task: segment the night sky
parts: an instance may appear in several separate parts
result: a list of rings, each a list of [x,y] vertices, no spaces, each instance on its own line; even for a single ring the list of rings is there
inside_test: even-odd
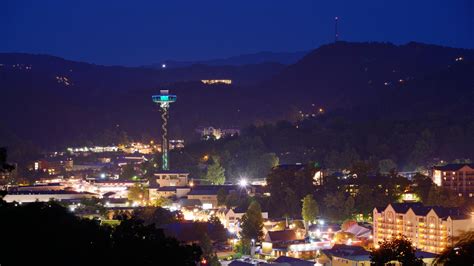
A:
[[[414,41],[457,47],[474,48],[474,5],[472,0],[399,0],[395,1],[373,0],[322,1],[318,0],[236,0],[143,1],[121,0],[108,1],[98,0],[71,0],[43,1],[1,0],[0,5],[0,52],[20,52],[52,54],[70,59],[102,64],[141,65],[159,62],[166,59],[183,60],[209,59],[262,51],[306,51],[334,40],[334,16],[340,16],[340,39],[350,41],[387,41],[399,44]]]

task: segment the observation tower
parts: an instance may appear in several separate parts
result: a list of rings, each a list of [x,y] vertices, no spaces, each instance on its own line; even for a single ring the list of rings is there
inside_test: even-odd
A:
[[[178,96],[170,94],[168,90],[160,90],[160,95],[153,95],[152,98],[153,102],[157,103],[160,107],[162,120],[163,120],[162,125],[162,170],[169,170],[169,162],[168,153],[169,145],[167,133],[167,125],[168,121],[170,104],[176,102]]]

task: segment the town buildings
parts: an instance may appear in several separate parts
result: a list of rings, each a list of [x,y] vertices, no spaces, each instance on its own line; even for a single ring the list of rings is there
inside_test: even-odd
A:
[[[459,196],[472,198],[474,195],[474,164],[449,164],[442,166],[434,166],[432,172],[431,177],[434,183],[439,186],[450,189],[456,192]]]
[[[39,201],[40,202],[47,202],[51,200],[63,201],[64,200],[78,200],[87,198],[90,199],[96,197],[96,195],[92,193],[86,192],[66,191],[62,190],[54,191],[29,191],[24,190],[20,191],[9,191],[8,194],[3,197],[3,201],[10,202],[27,203]]]
[[[220,221],[223,225],[229,232],[238,234],[240,231],[240,222],[244,214],[245,214],[247,210],[248,209],[236,207],[238,208],[222,208],[217,211],[216,214]],[[262,218],[266,220],[268,219],[268,212],[264,211],[262,211]]]
[[[317,260],[317,264],[325,266],[371,266],[370,252],[362,247],[360,246],[356,246],[339,244],[335,244],[332,248],[328,249],[321,250],[321,256]],[[420,251],[416,251],[415,256],[422,259],[424,265],[432,265],[433,262],[437,254],[426,252]],[[392,261],[389,265],[394,265],[401,266],[400,262]]]
[[[286,230],[274,231],[268,231],[263,241],[262,242],[261,255],[268,257],[272,257],[287,256],[297,258],[303,258],[314,257],[317,251],[325,246],[325,242],[307,242],[305,239],[303,230],[291,229],[284,229]]]
[[[453,244],[456,240],[463,232],[474,229],[474,218],[472,213],[467,213],[458,208],[449,208],[425,206],[420,203],[394,203],[387,206],[374,208],[373,213],[373,237],[375,246],[384,240],[389,240],[398,237],[405,236],[412,242],[416,248],[426,252],[439,253],[449,246]]]
[[[178,186],[187,186],[188,184],[188,179],[189,173],[177,171],[164,171],[162,170],[158,173],[153,174],[156,178],[155,180],[159,187]]]
[[[240,129],[236,128],[221,128],[209,126],[210,127],[201,127],[195,130],[201,135],[201,138],[205,140],[212,139],[217,139],[215,140],[225,137],[229,137],[236,136],[240,134]]]

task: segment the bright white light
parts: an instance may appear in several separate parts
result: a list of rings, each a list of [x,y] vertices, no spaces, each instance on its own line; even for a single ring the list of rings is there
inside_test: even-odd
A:
[[[187,220],[191,220],[191,221],[195,219],[195,217],[193,213],[191,212],[185,212],[184,215],[184,219]]]
[[[347,245],[352,245],[352,239],[348,239],[347,241]]]
[[[316,236],[319,237],[321,236],[321,232],[320,229],[317,229],[316,232]]]
[[[322,225],[326,224],[325,223],[325,221],[323,220],[319,220],[319,224]]]
[[[105,173],[103,173],[99,176],[103,179],[106,177]]]
[[[249,184],[248,183],[247,179],[243,178],[239,181],[239,186],[244,187],[245,187]]]
[[[163,63],[161,66],[162,68],[166,68],[167,67],[166,64]]]

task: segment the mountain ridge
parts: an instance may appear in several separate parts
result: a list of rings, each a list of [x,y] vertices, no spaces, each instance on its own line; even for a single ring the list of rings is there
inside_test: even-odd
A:
[[[278,64],[266,64],[239,66],[208,66],[198,65],[182,68],[160,70],[141,68],[98,66],[70,61],[62,63],[61,59],[44,57],[45,65],[30,64],[25,60],[5,61],[5,55],[0,54],[0,88],[4,102],[0,108],[1,112],[8,114],[4,121],[10,135],[14,134],[20,139],[28,139],[48,146],[53,142],[57,145],[70,145],[96,139],[95,135],[106,130],[122,130],[139,139],[143,134],[157,137],[159,133],[159,114],[150,97],[161,89],[169,89],[179,97],[171,109],[170,134],[177,138],[195,139],[194,129],[199,126],[216,124],[225,126],[227,122],[240,127],[285,119],[294,121],[301,118],[301,113],[314,114],[316,109],[323,108],[327,116],[342,115],[352,120],[361,119],[381,119],[385,115],[391,119],[409,119],[411,115],[425,116],[440,109],[449,110],[449,115],[456,115],[462,111],[456,105],[469,106],[461,98],[471,99],[474,81],[471,74],[474,50],[451,48],[415,43],[396,45],[385,43],[357,43],[339,42],[318,47],[296,63],[289,66]],[[228,85],[204,85],[199,80],[206,78],[228,78],[229,72],[238,82]],[[458,95],[449,95],[454,89]],[[24,64],[16,68],[13,64]]]

